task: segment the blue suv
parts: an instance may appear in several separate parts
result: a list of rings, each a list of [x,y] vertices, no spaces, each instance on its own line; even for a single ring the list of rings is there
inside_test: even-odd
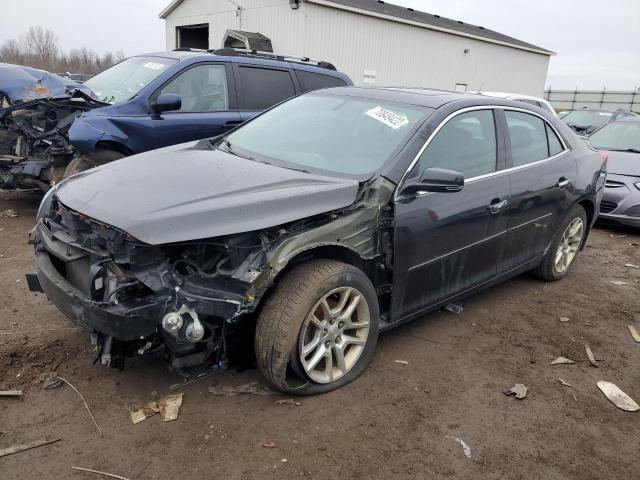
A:
[[[136,153],[193,140],[220,135],[276,104],[296,95],[317,89],[354,84],[347,75],[337,71],[333,64],[260,52],[226,48],[212,51],[197,51],[190,49],[180,49],[131,57],[99,74],[84,83],[93,93],[95,98],[110,105],[84,112],[74,122],[69,131],[69,139],[78,154],[67,168],[66,175]]]

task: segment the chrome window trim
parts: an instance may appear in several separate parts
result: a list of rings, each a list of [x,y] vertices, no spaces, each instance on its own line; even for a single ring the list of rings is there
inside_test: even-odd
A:
[[[463,108],[452,113],[441,122],[427,139],[423,145],[415,156],[410,165],[401,178],[394,196],[394,201],[404,198],[399,193],[407,177],[431,142],[442,128],[452,119],[457,116],[471,111],[484,110],[493,110],[497,109],[504,110],[516,111],[532,115],[538,117],[550,127],[556,135],[564,149],[560,152],[550,157],[522,165],[508,168],[469,178],[465,178],[465,184],[504,174],[538,165],[555,159],[565,154],[570,151],[564,139],[550,122],[541,115],[533,111],[522,108],[500,105],[484,105]],[[432,192],[419,192],[413,196],[418,197],[427,195]],[[498,123],[494,121],[496,128]]]

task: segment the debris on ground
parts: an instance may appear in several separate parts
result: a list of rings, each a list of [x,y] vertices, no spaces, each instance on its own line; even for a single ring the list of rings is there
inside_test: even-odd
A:
[[[594,356],[589,346],[585,344],[585,350],[590,363],[591,363],[592,366],[597,367],[598,367]]]
[[[203,372],[199,374],[194,378],[189,379],[185,379],[185,381],[181,383],[172,385],[169,388],[170,392],[175,390],[199,381],[216,373],[216,371],[209,371],[207,372]]]
[[[0,457],[1,457],[17,453],[23,451],[54,443],[60,440],[60,438],[49,440],[45,439],[34,441],[28,443],[0,449]]]
[[[616,280],[610,280],[608,281],[614,285],[618,286],[629,285],[629,283],[624,281]]]
[[[263,386],[258,382],[252,382],[237,387],[227,386],[210,386],[208,389],[209,393],[219,396],[235,396],[244,394],[249,395],[274,395],[279,393]]]
[[[98,425],[88,405],[83,396],[76,387],[71,384],[71,383],[63,378],[58,376],[59,377],[55,377],[70,386],[80,397],[94,424],[99,433],[99,437],[103,437],[103,434],[101,429]]]
[[[564,386],[575,388],[574,385],[571,384],[567,382],[561,378],[558,378],[559,382]]]
[[[450,438],[455,440],[457,442],[463,447],[463,451],[465,456],[470,459],[471,457],[471,447],[463,440],[458,437],[452,436],[447,435],[446,438]]]
[[[640,343],[640,334],[637,330],[635,326],[631,325],[627,325],[627,327],[635,342]]]
[[[640,410],[640,406],[636,402],[613,383],[605,381],[598,381],[597,386],[611,402],[619,408],[623,410],[632,412]]]
[[[45,390],[54,389],[60,387],[63,383],[60,379],[56,378],[52,378],[45,382],[44,387]]]
[[[640,269],[640,266],[634,264],[628,263],[624,265],[626,266],[625,267],[633,268],[638,269]]]
[[[87,472],[109,477],[121,480],[130,480],[126,477],[125,477],[118,475],[105,472],[76,466],[75,466],[70,467],[74,470]]]
[[[523,384],[515,384],[514,386],[507,390],[506,390],[502,392],[506,395],[515,395],[516,400],[517,399],[524,399],[526,396],[528,391],[527,387]]]
[[[13,218],[18,217],[18,214],[16,210],[12,209],[5,209],[7,210],[0,211],[0,217]]]
[[[569,317],[561,317],[559,318],[560,322],[569,322]]]
[[[296,401],[293,399],[287,399],[283,400],[278,400],[274,402],[274,404],[279,405],[286,405],[297,406],[301,406],[301,402],[297,401]]]
[[[167,422],[177,419],[179,411],[182,401],[183,393],[178,394],[171,394],[147,403],[143,408],[130,412],[130,416],[133,424],[137,424],[154,415],[159,413],[163,421]]]
[[[550,365],[567,364],[575,364],[576,362],[572,360],[565,357],[559,356],[561,357],[558,357],[550,363]]]
[[[395,364],[396,363],[404,365],[408,365],[409,363],[408,361],[404,360],[395,360]]]
[[[0,391],[0,396],[14,397],[18,397],[22,395],[23,394],[22,390],[8,390],[4,391]]]
[[[446,310],[450,312],[456,314],[460,314],[463,310],[464,308],[461,304],[457,303],[449,303],[443,308]]]
[[[267,448],[277,448],[277,444],[271,441],[269,442],[267,442],[263,443],[262,447]]]

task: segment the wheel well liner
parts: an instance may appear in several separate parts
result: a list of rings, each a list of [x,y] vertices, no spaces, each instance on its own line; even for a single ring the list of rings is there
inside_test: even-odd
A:
[[[135,154],[131,149],[120,143],[112,141],[106,140],[102,140],[97,142],[95,148],[97,150],[111,150],[116,151],[124,155],[129,156]]]

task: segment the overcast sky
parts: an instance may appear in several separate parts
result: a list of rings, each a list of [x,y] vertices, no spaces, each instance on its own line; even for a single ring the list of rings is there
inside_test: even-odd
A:
[[[552,57],[546,85],[556,88],[586,88],[630,89],[640,87],[640,49],[638,43],[640,16],[640,0],[391,0],[391,2],[485,27],[556,52],[556,56]],[[19,35],[33,25],[39,25],[52,30],[59,36],[61,46],[66,50],[84,46],[100,52],[122,50],[128,55],[165,48],[164,23],[156,16],[171,0],[2,0],[2,14],[0,32],[0,43]],[[233,0],[241,5],[244,0]]]

